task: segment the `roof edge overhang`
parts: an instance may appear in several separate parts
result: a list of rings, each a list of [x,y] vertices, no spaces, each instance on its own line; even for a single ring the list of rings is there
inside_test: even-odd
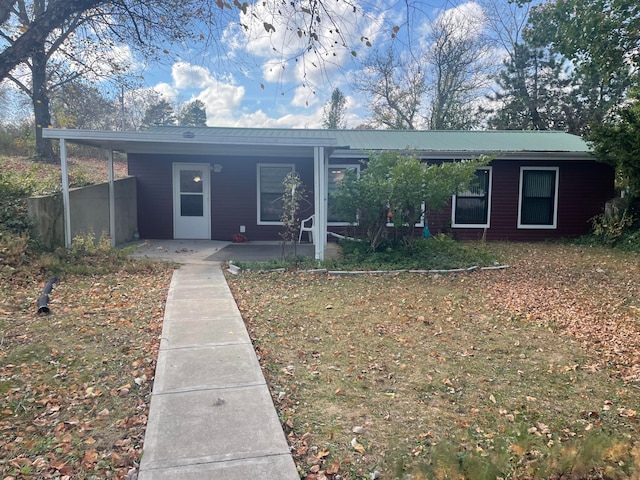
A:
[[[564,160],[579,161],[596,160],[594,156],[588,151],[581,152],[569,151],[477,151],[444,150],[440,151],[412,149],[404,149],[403,153],[410,154],[414,154],[424,160],[466,160],[476,158],[485,155],[490,157],[494,160],[524,160],[535,161]],[[332,158],[349,159],[360,159],[368,157],[372,151],[370,150],[345,150],[338,147],[332,152]]]
[[[106,131],[50,128],[43,130],[43,138],[65,140],[71,142],[103,148],[115,148],[126,152],[128,146],[135,151],[136,145],[154,143],[165,145],[169,144],[180,145],[222,145],[290,147],[337,147],[337,141],[335,137],[300,136],[296,137],[268,136],[207,135],[199,135],[188,131],[179,133],[153,132]]]

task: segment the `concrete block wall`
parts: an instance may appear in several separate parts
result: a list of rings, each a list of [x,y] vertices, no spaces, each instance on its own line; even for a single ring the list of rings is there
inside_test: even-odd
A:
[[[109,234],[109,186],[107,182],[80,188],[70,189],[71,238],[93,232],[98,239],[102,234]],[[28,209],[30,217],[35,221],[35,232],[46,246],[53,247],[64,245],[64,218],[61,193],[53,195],[33,197],[28,200]],[[132,240],[137,228],[137,204],[136,181],[135,177],[129,177],[114,181],[115,193],[115,214],[116,222],[115,239],[117,245]]]

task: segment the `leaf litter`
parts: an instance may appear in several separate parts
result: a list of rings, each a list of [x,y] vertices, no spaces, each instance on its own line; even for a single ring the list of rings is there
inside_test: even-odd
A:
[[[36,314],[35,302],[42,284],[32,279],[15,285],[10,298],[3,299],[0,306],[0,394],[0,471],[3,479],[47,479],[130,478],[137,467],[141,453],[154,375],[166,296],[172,269],[160,264],[129,263],[113,273],[102,275],[65,275],[57,282],[51,295],[50,314],[42,317]]]
[[[638,419],[640,375],[640,325],[638,321],[640,256],[570,245],[534,244],[496,244],[512,267],[506,270],[456,275],[377,275],[338,277],[293,273],[246,273],[227,278],[251,335],[301,475],[308,480],[369,478],[377,471],[381,478],[401,478],[402,472],[429,471],[435,479],[463,465],[462,460],[490,462],[504,478],[536,478],[543,470],[570,478],[599,478],[606,473],[622,477],[640,466]],[[587,461],[579,457],[580,448],[600,442],[600,457]]]

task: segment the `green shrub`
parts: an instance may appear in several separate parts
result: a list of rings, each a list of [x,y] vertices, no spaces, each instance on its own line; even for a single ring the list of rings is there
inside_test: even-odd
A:
[[[634,223],[634,217],[626,210],[621,213],[617,212],[611,215],[602,214],[597,216],[592,219],[592,227],[593,235],[600,238],[605,244],[612,245],[619,241],[626,232],[631,228]]]
[[[445,235],[438,235],[427,239],[421,238],[407,244],[394,246],[390,243],[382,243],[376,252],[371,252],[368,243],[349,240],[344,240],[340,243],[343,250],[343,259],[336,266],[364,269],[382,269],[386,270],[405,269],[443,269],[466,268],[473,266],[485,266],[494,264],[497,260],[496,256],[488,250],[485,244],[467,243],[459,242]]]

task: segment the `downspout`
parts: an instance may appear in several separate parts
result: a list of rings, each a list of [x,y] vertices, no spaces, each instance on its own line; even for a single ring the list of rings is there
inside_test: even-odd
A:
[[[116,247],[116,227],[115,204],[114,161],[113,149],[108,149],[108,171],[109,193],[109,220],[110,242],[112,247]]]
[[[68,168],[67,159],[66,140],[61,137],[60,142],[61,174],[62,176],[62,194],[63,204],[64,226],[64,237],[65,247],[70,248],[72,243],[71,232],[71,223],[70,204],[69,187]]]

